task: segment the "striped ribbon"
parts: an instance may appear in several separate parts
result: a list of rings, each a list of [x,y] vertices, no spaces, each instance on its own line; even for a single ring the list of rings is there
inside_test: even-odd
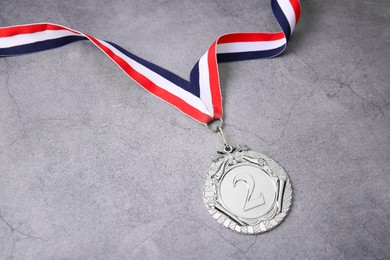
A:
[[[149,92],[169,103],[190,117],[202,123],[206,124],[216,119],[222,118],[223,112],[218,70],[218,63],[253,59],[270,58],[277,56],[285,50],[288,41],[299,19],[300,13],[300,7],[299,0],[271,0],[272,10],[282,30],[281,32],[269,33],[260,32],[246,33],[233,33],[220,36],[211,46],[195,65],[190,74],[190,81],[186,80],[169,71],[131,53],[111,42],[98,39],[90,35],[59,25],[48,23],[31,24],[0,28],[0,56],[10,56],[26,54],[56,48],[80,40],[89,40],[102,51],[130,77]]]

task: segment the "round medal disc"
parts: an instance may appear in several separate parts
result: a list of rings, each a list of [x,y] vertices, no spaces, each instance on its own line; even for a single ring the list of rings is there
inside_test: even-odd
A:
[[[270,158],[262,154],[250,150],[246,148],[239,148],[226,153],[220,153],[221,156],[215,159],[208,172],[204,185],[203,193],[205,203],[211,215],[222,225],[236,232],[244,234],[257,234],[270,230],[279,224],[286,216],[290,208],[292,201],[292,189],[290,180],[283,168]]]

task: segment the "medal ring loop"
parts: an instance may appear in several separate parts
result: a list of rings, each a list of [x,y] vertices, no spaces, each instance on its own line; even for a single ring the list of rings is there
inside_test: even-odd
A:
[[[227,153],[231,153],[233,151],[233,147],[230,145],[229,144],[225,144],[224,147],[224,152]]]

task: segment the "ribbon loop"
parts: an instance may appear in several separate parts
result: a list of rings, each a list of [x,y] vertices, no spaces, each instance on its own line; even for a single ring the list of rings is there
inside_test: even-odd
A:
[[[0,28],[0,56],[11,56],[20,55],[57,48],[70,43],[82,40],[89,40],[102,51],[130,77],[149,92],[169,103],[200,123],[206,124],[216,119],[221,119],[223,114],[222,101],[218,71],[218,63],[255,59],[275,57],[283,52],[300,16],[300,5],[298,0],[271,0],[272,10],[282,30],[281,32],[269,33],[256,32],[250,33],[235,33],[223,35],[216,40],[195,65],[191,72],[189,81],[184,79],[169,71],[141,58],[110,42],[97,39],[91,36],[63,26],[49,23],[30,24]]]

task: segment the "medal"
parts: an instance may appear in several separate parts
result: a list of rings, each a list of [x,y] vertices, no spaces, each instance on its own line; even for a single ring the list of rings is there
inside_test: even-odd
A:
[[[290,181],[284,169],[273,160],[265,155],[250,150],[246,147],[238,147],[234,148],[227,143],[221,124],[216,129],[224,145],[224,152],[218,152],[218,157],[214,159],[205,179],[203,192],[205,204],[213,218],[217,220],[222,225],[236,232],[244,234],[257,234],[270,230],[279,224],[286,216],[292,202],[292,189]]]
[[[260,153],[255,152],[244,146],[232,147],[227,141],[224,134],[222,121],[223,111],[218,69],[218,64],[222,62],[232,62],[252,59],[271,58],[283,53],[300,15],[300,7],[299,0],[271,0],[272,12],[283,31],[270,33],[257,32],[245,33],[233,33],[220,36],[210,47],[195,65],[191,71],[189,80],[184,79],[175,74],[140,57],[111,42],[101,40],[92,36],[57,24],[45,23],[21,25],[0,28],[0,56],[14,56],[57,48],[67,44],[83,40],[88,40],[101,50],[131,78],[147,91],[172,105],[191,118],[209,127],[220,136],[223,143],[223,151],[219,152],[214,159],[205,179],[203,190],[204,201],[212,217],[224,226],[236,232],[244,234],[258,234],[274,228],[286,217],[292,202],[292,189],[290,180],[283,168],[270,158]]]

